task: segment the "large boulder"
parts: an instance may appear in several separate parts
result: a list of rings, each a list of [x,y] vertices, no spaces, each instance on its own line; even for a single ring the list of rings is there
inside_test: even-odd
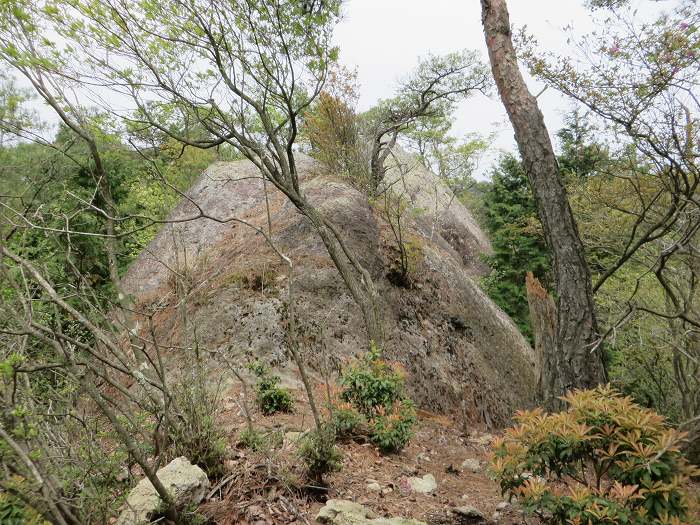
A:
[[[326,175],[314,160],[299,154],[297,166],[303,192],[337,227],[348,246],[372,275],[379,293],[379,307],[385,330],[384,356],[403,365],[408,375],[407,388],[422,409],[452,413],[468,420],[495,425],[507,423],[516,409],[532,406],[535,388],[533,351],[508,316],[489,299],[476,282],[487,272],[481,257],[491,251],[488,241],[467,209],[451,195],[440,179],[416,163],[393,188],[402,188],[413,209],[403,217],[404,238],[411,240],[415,255],[412,288],[399,287],[387,276],[397,256],[396,241],[379,208],[345,181]],[[227,352],[229,348],[272,363],[285,381],[297,381],[287,350],[285,289],[289,278],[286,267],[260,234],[233,218],[267,229],[266,198],[258,170],[248,161],[213,164],[188,192],[188,197],[171,213],[172,224],[166,225],[132,265],[124,278],[125,289],[133,295],[137,305],[154,313],[153,320],[162,345],[180,342],[182,313],[174,275],[188,282],[187,326],[196,327],[199,347]],[[313,370],[326,362],[321,351],[335,367],[367,348],[362,314],[349,294],[318,235],[285,196],[267,184],[273,241],[278,249],[293,260],[297,321],[303,356]],[[210,218],[186,220],[197,216],[201,208]]]
[[[378,517],[371,511],[362,505],[351,501],[345,500],[331,499],[326,502],[325,506],[321,508],[316,518],[318,523],[330,525],[427,525],[423,522],[411,519],[399,518],[386,518]]]
[[[199,504],[204,498],[210,485],[206,474],[200,467],[193,465],[184,457],[178,457],[164,467],[157,471],[156,475],[173,498],[178,509]],[[116,525],[146,525],[161,510],[161,499],[156,490],[148,479],[144,478],[132,489],[127,498],[124,509],[117,520]]]

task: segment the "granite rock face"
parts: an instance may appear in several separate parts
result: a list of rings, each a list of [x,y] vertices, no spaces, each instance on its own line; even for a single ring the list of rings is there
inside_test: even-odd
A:
[[[404,236],[416,247],[411,288],[397,286],[387,277],[398,252],[390,227],[377,207],[345,181],[326,175],[312,158],[297,155],[302,191],[332,222],[376,282],[386,338],[384,346],[385,358],[401,363],[406,370],[408,392],[422,409],[454,413],[467,420],[496,425],[507,423],[515,410],[533,405],[535,388],[533,351],[508,316],[489,299],[476,283],[486,272],[481,255],[490,253],[490,243],[467,209],[452,196],[440,179],[416,162],[395,187],[402,189],[410,208],[403,221]],[[123,284],[138,306],[153,312],[157,333],[164,343],[179,344],[182,308],[174,285],[176,273],[188,279],[187,316],[189,326],[196,326],[199,345],[214,351],[234,351],[272,363],[287,384],[299,380],[286,350],[286,289],[289,277],[286,266],[257,231],[230,218],[236,218],[267,230],[267,210],[262,181],[255,167],[247,161],[213,164],[198,180],[169,218],[177,222],[165,226],[129,269]],[[278,249],[293,260],[297,320],[303,355],[313,372],[323,361],[321,351],[334,367],[366,349],[366,335],[360,310],[353,301],[316,232],[283,194],[267,184],[272,239]],[[209,217],[196,218],[201,208]]]

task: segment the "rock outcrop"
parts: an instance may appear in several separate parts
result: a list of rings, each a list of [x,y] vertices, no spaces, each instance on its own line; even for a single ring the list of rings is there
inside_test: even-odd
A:
[[[467,209],[452,197],[440,179],[417,164],[394,184],[411,202],[402,226],[414,249],[411,288],[396,286],[386,276],[398,253],[389,225],[367,197],[340,179],[327,176],[312,159],[299,154],[298,166],[303,193],[341,230],[346,243],[372,275],[380,294],[380,307],[386,332],[385,357],[402,363],[408,374],[409,392],[422,408],[454,413],[466,419],[497,425],[507,422],[515,409],[531,405],[534,397],[533,352],[510,319],[480,289],[476,281],[487,271],[480,256],[491,251],[488,241]],[[170,217],[173,223],[164,227],[128,271],[123,283],[138,305],[154,312],[157,331],[165,341],[177,342],[180,335],[182,289],[176,292],[175,281],[186,282],[188,326],[195,326],[200,347],[260,357],[276,366],[284,379],[293,380],[296,375],[287,354],[285,290],[289,277],[286,267],[258,232],[234,218],[267,230],[266,200],[258,170],[248,161],[214,164],[204,173]],[[362,317],[316,233],[285,196],[267,184],[273,243],[294,262],[294,282],[299,332],[305,358],[313,368],[330,361],[333,367],[367,348]],[[202,212],[207,215],[190,221]]]

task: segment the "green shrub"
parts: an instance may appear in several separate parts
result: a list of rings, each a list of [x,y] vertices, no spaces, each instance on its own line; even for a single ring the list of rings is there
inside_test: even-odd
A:
[[[238,442],[242,447],[257,451],[265,449],[266,437],[263,432],[255,429],[247,428],[241,432],[238,437]]]
[[[349,403],[334,405],[331,422],[332,423],[337,439],[343,439],[353,437],[356,433],[358,429],[365,421],[362,415],[357,412]]]
[[[568,411],[548,415],[539,409],[516,415],[517,426],[507,430],[504,437],[495,443],[492,467],[503,492],[509,492],[518,497],[526,510],[546,517],[547,522],[559,524],[620,525],[679,524],[688,522],[688,502],[685,485],[696,470],[688,464],[678,447],[683,435],[668,427],[663,417],[632,402],[631,398],[622,396],[607,385],[593,390],[575,391],[562,398],[569,404]]]
[[[366,417],[371,418],[375,417],[380,409],[385,409],[391,406],[403,397],[404,377],[397,369],[381,358],[381,352],[373,342],[370,349],[361,360],[359,360],[344,370],[341,377],[341,385],[343,389],[341,393],[341,398],[350,403]]]
[[[357,433],[357,428],[366,424],[370,439],[384,452],[397,452],[403,449],[412,435],[412,429],[417,420],[413,403],[404,396],[404,375],[398,366],[381,359],[381,352],[373,343],[369,352],[359,360],[344,370],[341,377],[341,385],[340,398],[343,402],[336,404],[333,411],[333,424],[338,437],[349,437]]]
[[[379,415],[373,419],[371,426],[371,440],[384,452],[388,453],[397,452],[403,449],[409,441],[413,434],[412,429],[417,420],[415,408],[410,400],[406,399],[399,403],[395,403],[390,412]]]
[[[257,452],[268,450],[279,447],[283,444],[284,438],[283,432],[277,431],[265,432],[255,429],[249,429],[247,428],[239,434],[238,441],[239,445]]]
[[[271,415],[278,412],[291,412],[293,407],[293,398],[288,390],[279,386],[281,379],[277,376],[271,374],[269,368],[259,361],[255,361],[249,365],[249,369],[259,378],[255,386],[256,392],[256,402],[264,415]]]
[[[177,409],[176,424],[170,428],[174,456],[186,456],[192,463],[201,467],[210,478],[217,478],[224,474],[224,461],[226,457],[226,437],[216,420],[217,412],[220,406],[218,393],[210,393],[202,382],[196,380],[188,384],[181,384],[174,389]]]
[[[26,510],[26,506],[23,502],[4,493],[0,493],[0,523],[8,525],[21,525],[27,522]]]
[[[298,453],[306,467],[307,475],[314,480],[321,481],[324,475],[331,472],[339,471],[341,468],[342,455],[335,444],[336,438],[335,430],[332,425],[326,424],[319,429],[310,431],[301,439]]]

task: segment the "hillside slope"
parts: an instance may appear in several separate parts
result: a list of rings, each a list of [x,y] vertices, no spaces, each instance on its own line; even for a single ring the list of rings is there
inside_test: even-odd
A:
[[[365,196],[343,181],[326,176],[311,158],[298,156],[303,191],[332,221],[373,276],[379,291],[386,332],[385,356],[404,364],[412,396],[423,408],[457,414],[467,420],[497,425],[508,421],[514,409],[532,405],[534,393],[533,352],[510,319],[481,291],[474,280],[487,271],[479,257],[490,250],[489,242],[465,207],[453,199],[439,179],[416,163],[394,186],[403,190],[412,203],[403,225],[412,243],[418,247],[412,288],[396,287],[386,277],[398,250],[389,227]],[[195,328],[200,347],[262,358],[276,366],[285,378],[293,380],[295,375],[286,353],[286,309],[284,292],[289,276],[278,256],[252,228],[224,220],[233,216],[260,227],[268,227],[263,184],[255,167],[247,161],[213,164],[200,178],[169,218],[174,222],[163,229],[130,268],[123,282],[138,304],[154,310],[157,329],[161,337],[178,342],[183,322]],[[317,373],[329,363],[334,367],[367,348],[360,310],[353,302],[318,237],[287,199],[268,184],[268,196],[274,243],[293,260],[299,330],[305,359]],[[177,280],[187,283],[186,311],[181,308],[183,297],[174,284]],[[200,208],[211,218],[187,219],[197,215]]]

